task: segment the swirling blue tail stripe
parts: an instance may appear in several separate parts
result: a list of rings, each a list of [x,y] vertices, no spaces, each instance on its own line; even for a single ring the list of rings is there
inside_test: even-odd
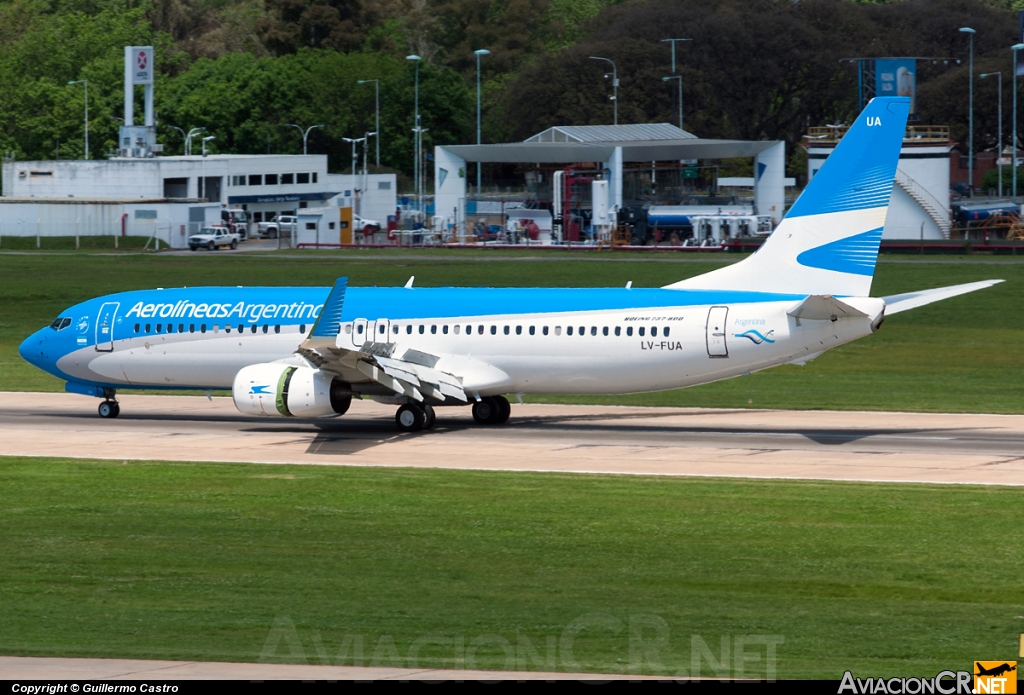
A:
[[[845,238],[804,251],[797,256],[797,262],[804,266],[859,275],[872,276],[876,264],[878,251],[884,228],[880,227],[864,233]]]

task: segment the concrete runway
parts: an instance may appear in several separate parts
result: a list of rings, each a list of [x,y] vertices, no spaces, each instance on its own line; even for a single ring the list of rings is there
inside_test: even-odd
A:
[[[402,435],[394,428],[394,407],[356,400],[347,415],[333,420],[257,419],[239,415],[229,398],[128,395],[121,397],[121,417],[104,421],[96,415],[97,400],[68,393],[0,393],[0,437],[4,454],[85,458],[246,462],[270,464],[347,465],[593,473],[1024,485],[1024,416],[653,408],[513,404],[512,419],[502,427],[475,426],[468,408],[438,408],[438,423],[433,431]]]

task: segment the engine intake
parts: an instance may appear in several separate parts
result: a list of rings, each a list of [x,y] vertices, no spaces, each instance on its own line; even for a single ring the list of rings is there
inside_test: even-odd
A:
[[[350,406],[352,395],[350,385],[335,376],[316,369],[272,363],[247,366],[239,371],[234,380],[232,390],[233,401],[237,409],[244,414],[277,417],[324,417],[344,414]]]

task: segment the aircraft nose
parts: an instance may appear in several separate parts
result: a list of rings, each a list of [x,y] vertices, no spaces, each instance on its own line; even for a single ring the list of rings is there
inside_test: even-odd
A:
[[[41,332],[37,331],[22,342],[19,348],[19,353],[22,358],[31,364],[38,367],[43,359],[43,342]]]

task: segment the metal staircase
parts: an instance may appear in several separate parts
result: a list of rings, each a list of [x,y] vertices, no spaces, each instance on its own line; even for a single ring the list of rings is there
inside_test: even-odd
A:
[[[951,222],[948,206],[943,204],[914,179],[901,169],[897,168],[895,180],[897,184],[916,202],[921,206],[938,227],[945,239],[950,239]]]

